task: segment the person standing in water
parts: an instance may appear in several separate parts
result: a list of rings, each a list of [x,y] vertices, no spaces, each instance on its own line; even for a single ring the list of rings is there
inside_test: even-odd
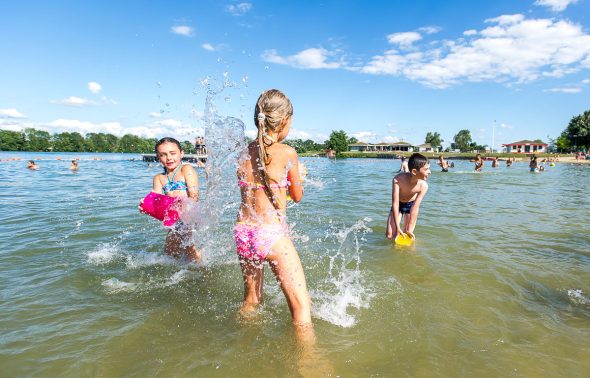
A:
[[[301,201],[303,194],[302,179],[300,175],[300,166],[295,149],[281,142],[288,136],[292,120],[293,108],[290,99],[279,90],[271,89],[262,93],[255,104],[254,121],[258,130],[257,138],[249,144],[239,159],[237,173],[241,196],[241,202],[234,231],[235,241],[244,283],[244,298],[240,313],[245,316],[255,311],[257,306],[263,301],[263,287],[264,261],[268,262],[285,296],[291,313],[292,321],[300,336],[312,333],[311,306],[303,268],[298,254],[289,236],[286,218],[287,194],[295,202]]]
[[[430,165],[428,159],[424,156],[418,153],[411,154],[408,164],[409,172],[396,175],[392,181],[392,204],[387,221],[386,230],[386,237],[393,240],[400,233],[408,233],[413,239],[415,238],[413,232],[416,226],[420,205],[428,190],[428,186],[426,180],[430,174]],[[403,227],[400,225],[403,216]]]
[[[409,172],[407,159],[405,158],[407,157],[403,156],[401,158],[401,164],[400,169],[396,172],[401,172],[405,173]]]
[[[439,161],[438,165],[440,165],[442,170],[441,172],[448,172],[449,168],[449,163],[444,159],[443,155],[440,155],[439,157]]]
[[[194,168],[189,164],[183,164],[182,160],[184,153],[179,141],[173,138],[166,137],[159,140],[156,144],[155,148],[157,156],[164,169],[163,173],[155,175],[153,179],[153,191],[162,194],[173,197],[184,197],[188,200],[198,201],[199,197],[198,188],[198,176]],[[201,254],[196,248],[192,241],[192,230],[191,226],[184,223],[179,219],[168,232],[165,245],[165,253],[175,257],[185,256],[189,261],[198,262],[201,258]]]
[[[69,169],[72,171],[78,171],[79,167],[78,165],[78,161],[74,159],[74,160],[71,161],[71,164]]]
[[[478,153],[474,159],[470,161],[475,163],[475,164],[474,168],[475,172],[481,172],[484,166],[484,161],[481,157],[481,154]]]

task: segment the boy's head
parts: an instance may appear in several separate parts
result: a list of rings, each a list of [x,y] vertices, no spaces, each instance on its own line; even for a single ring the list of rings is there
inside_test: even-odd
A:
[[[411,174],[417,176],[421,179],[426,179],[430,174],[430,164],[428,159],[423,154],[415,153],[410,156],[408,163],[408,168]]]

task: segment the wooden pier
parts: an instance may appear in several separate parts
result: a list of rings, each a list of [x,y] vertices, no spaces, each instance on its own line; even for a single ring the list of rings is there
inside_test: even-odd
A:
[[[196,163],[200,161],[204,163],[207,159],[207,154],[185,154],[182,159],[182,161],[184,161],[192,163]],[[158,161],[157,155],[155,154],[142,154],[142,160],[146,162],[154,162]]]

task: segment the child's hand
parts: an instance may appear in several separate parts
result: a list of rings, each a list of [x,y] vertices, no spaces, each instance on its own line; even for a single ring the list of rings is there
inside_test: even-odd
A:
[[[144,199],[141,199],[139,205],[138,204],[138,209],[140,213],[145,213],[143,214],[147,213],[143,210],[142,206],[144,201]]]
[[[407,234],[410,236],[412,240],[415,240],[415,236],[412,232],[408,231],[406,231],[406,235]]]

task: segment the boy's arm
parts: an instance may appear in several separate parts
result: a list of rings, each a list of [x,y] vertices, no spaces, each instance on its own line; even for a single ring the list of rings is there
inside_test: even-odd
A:
[[[423,181],[421,190],[416,199],[412,208],[410,212],[410,218],[409,222],[408,227],[405,231],[413,235],[414,230],[416,225],[419,212],[419,208],[422,200],[426,194],[428,190],[428,184]]]
[[[395,176],[392,181],[392,215],[394,223],[395,224],[397,229],[399,230],[400,221],[399,204],[399,183]]]
[[[198,183],[198,176],[194,168],[190,164],[185,164],[182,168],[182,172],[184,176],[187,187],[188,196],[197,202],[199,198]]]

